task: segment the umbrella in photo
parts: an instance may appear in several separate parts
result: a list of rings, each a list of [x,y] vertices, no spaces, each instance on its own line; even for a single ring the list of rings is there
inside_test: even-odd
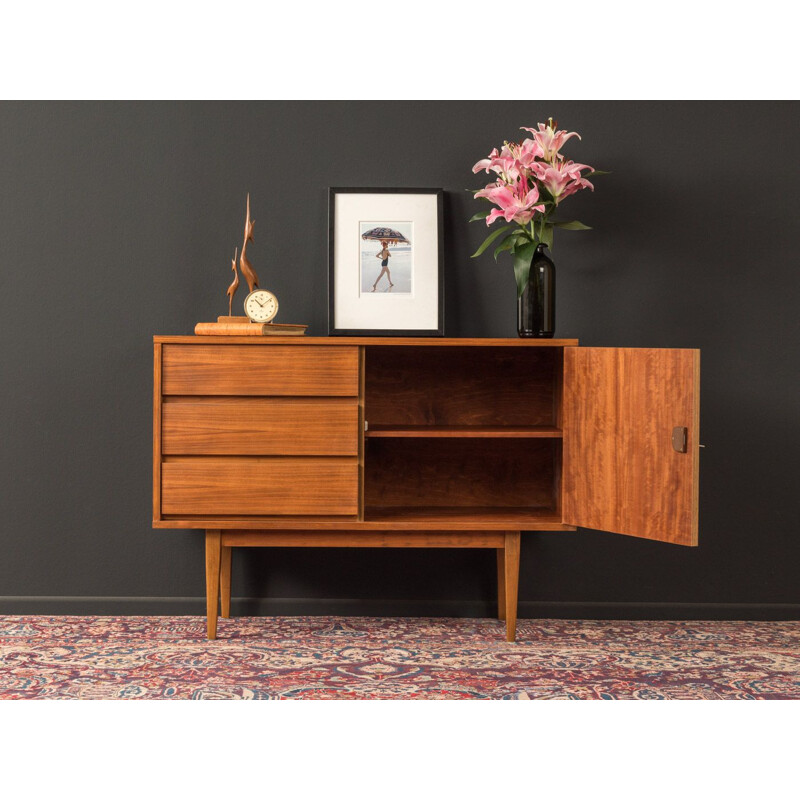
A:
[[[410,243],[408,239],[401,233],[393,229],[386,227],[376,227],[364,233],[361,238],[364,240],[384,241],[390,244],[406,243]]]

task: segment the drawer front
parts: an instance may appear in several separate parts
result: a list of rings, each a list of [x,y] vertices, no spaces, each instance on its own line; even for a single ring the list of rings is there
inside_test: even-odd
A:
[[[162,395],[175,395],[358,396],[358,348],[353,346],[231,345],[195,345],[167,344],[162,347]]]
[[[358,403],[356,398],[189,398],[181,397],[164,403],[162,407],[162,454],[167,455],[312,455],[358,456]]]
[[[162,511],[163,515],[196,516],[355,515],[358,511],[358,464],[350,460],[301,458],[259,459],[240,459],[188,458],[184,460],[167,460],[162,465]]]

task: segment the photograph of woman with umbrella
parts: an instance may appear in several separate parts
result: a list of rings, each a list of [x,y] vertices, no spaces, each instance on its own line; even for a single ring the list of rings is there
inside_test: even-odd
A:
[[[385,225],[375,226],[375,223],[361,223],[361,293],[375,293],[380,288],[384,294],[390,292],[394,294],[411,293],[412,263],[411,236],[411,223],[392,223],[392,227]],[[377,270],[374,259],[380,260],[380,270]],[[375,242],[380,243],[380,248],[375,252]],[[383,284],[384,275],[388,285]],[[389,265],[391,258],[392,262],[391,272]],[[395,251],[390,253],[390,247]]]
[[[391,274],[388,265],[391,254],[388,248],[388,242],[384,240],[381,244],[382,249],[376,254],[376,258],[381,258],[381,265],[382,269],[372,288],[372,292],[375,292],[377,285],[385,273],[386,275],[391,289],[394,285],[391,281]]]

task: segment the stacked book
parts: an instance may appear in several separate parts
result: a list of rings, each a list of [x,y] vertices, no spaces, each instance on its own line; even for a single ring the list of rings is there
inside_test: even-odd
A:
[[[271,323],[253,323],[246,317],[219,317],[217,322],[197,323],[195,327],[195,335],[221,335],[244,336],[254,336],[277,335],[281,336],[294,335],[303,335],[308,326],[301,324]]]

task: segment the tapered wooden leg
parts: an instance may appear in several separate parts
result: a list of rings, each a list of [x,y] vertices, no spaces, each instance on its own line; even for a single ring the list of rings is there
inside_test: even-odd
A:
[[[226,618],[230,618],[231,586],[231,565],[232,547],[222,546],[221,551],[220,574],[220,595],[221,617]]]
[[[496,549],[497,563],[497,574],[498,596],[498,619],[502,620],[506,620],[506,606],[505,583],[505,552],[503,548]]]
[[[507,641],[511,642],[515,641],[517,613],[520,543],[520,531],[515,531],[505,532],[504,557],[504,583],[505,587],[506,627]]]
[[[206,549],[205,557],[206,575],[207,623],[207,639],[216,639],[218,606],[219,602],[221,547],[221,530],[206,530]]]

